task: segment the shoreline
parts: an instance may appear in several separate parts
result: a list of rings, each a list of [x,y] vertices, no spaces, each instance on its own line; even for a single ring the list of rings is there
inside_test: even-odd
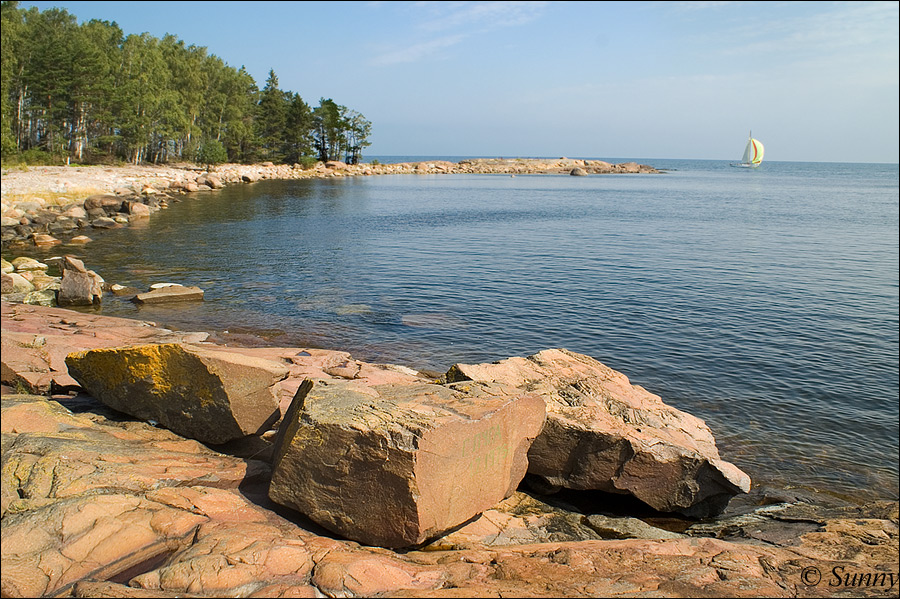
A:
[[[104,207],[107,215],[119,213],[121,221],[114,226],[127,227],[133,222],[144,222],[153,215],[119,212],[126,203],[137,202],[151,204],[155,200],[160,202],[158,210],[165,207],[165,197],[175,202],[196,192],[184,188],[186,179],[207,177],[206,170],[196,165],[157,167],[145,165],[136,167],[37,167],[23,171],[3,172],[4,200],[22,189],[31,189],[59,195],[70,200],[85,190],[92,193],[98,189],[106,193],[96,194],[115,199],[115,208]],[[572,163],[585,161],[530,159],[477,159],[452,163],[430,162],[375,165],[378,174],[451,174],[455,173],[508,174],[510,169],[527,170],[529,174],[565,174]],[[221,175],[220,186],[201,185],[204,191],[214,191],[228,185],[241,185],[263,180],[272,180],[371,176],[370,165],[319,164],[316,168],[304,170],[284,165],[263,165],[223,165],[209,172]],[[202,330],[215,337],[219,343],[249,347],[275,347],[285,344],[283,340],[266,335],[266,329],[241,329],[225,323],[184,322],[174,325],[178,330],[191,331]],[[60,244],[57,254],[57,243],[39,246],[22,238],[3,243],[4,254],[12,248],[16,255],[41,258],[74,252],[90,267],[91,245]],[[790,491],[800,495],[819,496],[829,504],[846,503],[863,504],[871,498],[848,495],[843,489],[820,489],[807,486]],[[88,314],[103,314],[102,302],[98,308],[72,306],[76,311]],[[310,346],[327,350],[350,350],[356,355],[356,348],[326,345],[316,345],[314,341]],[[449,364],[419,366],[432,375]],[[84,228],[69,232],[68,236],[93,227],[87,222]],[[119,317],[140,319],[140,313]],[[129,303],[124,297],[117,297],[112,301]],[[80,202],[76,201],[59,206],[64,208]],[[137,294],[137,290],[130,289],[126,294]],[[458,170],[448,170],[447,164]],[[111,291],[106,284],[104,292]],[[770,485],[770,491],[778,485]],[[173,326],[171,321],[164,326]]]
[[[298,165],[276,165],[269,162],[251,165],[225,164],[207,168],[195,164],[108,166],[57,166],[15,167],[3,170],[0,191],[0,213],[3,249],[57,245],[61,238],[80,237],[94,229],[118,227],[147,217],[182,195],[221,189],[227,186],[253,183],[264,180],[295,180],[390,175],[437,175],[470,174],[518,175],[563,174],[579,176],[623,174],[661,174],[655,167],[632,162],[613,164],[602,161],[561,158],[552,160],[536,159],[464,159],[457,163],[438,161],[348,165],[340,161],[319,162],[307,170]]]
[[[4,541],[4,591],[25,591],[21,596],[53,595],[138,597],[157,592],[218,596],[252,588],[258,596],[531,596],[603,596],[620,592],[688,597],[710,592],[724,596],[825,596],[846,591],[854,583],[811,585],[805,575],[809,568],[819,568],[829,581],[833,573],[893,572],[897,558],[897,500],[854,505],[849,501],[826,501],[827,496],[761,485],[734,497],[726,512],[694,523],[635,509],[634,505],[600,508],[589,496],[561,496],[554,501],[527,486],[458,529],[424,547],[397,552],[328,535],[272,505],[267,494],[276,429],[224,446],[209,447],[158,427],[154,421],[117,414],[82,391],[60,361],[75,350],[157,343],[193,344],[282,362],[297,371],[281,383],[279,410],[286,419],[290,400],[305,376],[377,386],[379,381],[434,382],[435,375],[392,365],[364,363],[345,351],[281,346],[253,333],[226,340],[222,335],[170,330],[133,318],[107,317],[87,309],[46,308],[10,303],[3,299],[4,376],[13,370],[22,385],[2,385],[4,436],[11,435],[9,460],[17,460],[17,476],[31,467],[29,443],[41,444],[41,460],[74,465],[71,475],[63,466],[53,469],[54,485],[44,485],[37,470],[15,482],[4,477],[4,532],[11,531],[12,542]],[[177,175],[205,177],[207,172],[189,169],[182,173],[147,169],[146,173],[80,171],[86,183],[111,186],[86,197],[95,221],[121,215],[118,227],[149,217],[179,195],[193,193]],[[172,531],[188,518],[193,531],[175,539],[156,528],[139,535],[153,539],[151,548],[135,550],[118,531],[104,542],[123,549],[76,563],[70,575],[44,580],[41,563],[73,553],[60,529],[48,529],[60,542],[36,547],[24,531],[45,527],[47,513],[70,529],[82,525],[85,537],[100,537],[116,527],[117,513],[150,514]],[[270,178],[350,177],[324,165],[316,174],[255,177],[259,171],[212,171],[231,185]],[[40,185],[68,201],[55,215],[69,210],[80,188],[51,171]],[[110,520],[83,522],[78,514],[107,509]],[[400,174],[436,174],[445,172],[435,168],[401,167]],[[287,568],[276,558],[266,559],[277,551],[299,561]],[[75,571],[89,561],[104,566],[99,573]],[[883,596],[885,585],[862,589],[867,596]],[[275,165],[253,167],[270,176],[280,173]],[[100,437],[109,439],[94,458],[94,445]],[[248,543],[267,552],[248,555]],[[72,446],[54,447],[70,434]],[[8,183],[4,172],[4,205]]]

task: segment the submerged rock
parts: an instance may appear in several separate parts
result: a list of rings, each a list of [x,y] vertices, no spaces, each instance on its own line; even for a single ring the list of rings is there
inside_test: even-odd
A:
[[[547,402],[548,418],[545,427],[529,451],[529,473],[543,477],[550,486],[581,490],[593,489],[607,492],[631,494],[656,510],[703,517],[720,512],[734,495],[750,491],[750,478],[736,467],[720,458],[712,433],[702,420],[665,404],[659,397],[629,382],[626,376],[589,357],[560,349],[549,349],[527,358],[515,357],[491,364],[454,365],[443,378],[447,383],[501,385],[519,392],[526,389],[541,396]]]
[[[281,364],[236,353],[180,344],[155,344],[133,347],[100,349],[70,354],[65,361],[70,374],[92,395],[114,409],[144,420],[152,420],[179,434],[211,444],[220,444],[249,435],[264,432],[279,416],[275,385],[287,376],[289,370]]]
[[[415,545],[463,523],[513,493],[526,472],[528,448],[544,422],[544,403],[536,396],[472,397],[437,385],[421,384],[367,386],[353,381],[306,381],[301,385],[279,431],[269,496],[275,502],[298,510],[326,528],[362,543],[387,547],[406,547]]]

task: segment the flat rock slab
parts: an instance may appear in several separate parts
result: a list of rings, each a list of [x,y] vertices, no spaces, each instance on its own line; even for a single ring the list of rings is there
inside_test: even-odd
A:
[[[81,495],[115,491],[135,494],[170,486],[203,485],[220,488],[236,488],[242,483],[268,478],[268,464],[254,460],[243,460],[214,452],[196,441],[183,438],[169,431],[138,422],[114,423],[94,414],[75,414],[57,402],[41,396],[23,395],[3,395],[0,428],[3,443],[1,483],[2,487],[2,514],[22,512]]]
[[[71,498],[22,514],[12,514],[3,518],[2,537],[3,597],[39,597],[60,594],[73,583],[84,579],[105,580],[159,556],[164,556],[180,543],[189,543],[197,526],[207,518],[127,494],[108,494]]]
[[[250,435],[264,432],[279,416],[276,384],[288,375],[288,369],[279,363],[221,350],[184,344],[154,344],[133,347],[100,349],[70,354],[65,360],[69,372],[90,394],[112,408],[143,420],[152,420],[181,435],[211,444],[219,444]]]
[[[117,347],[155,343],[196,343],[204,341],[208,337],[207,333],[175,332],[158,326],[152,322],[81,313],[65,309],[0,302],[2,314],[2,351],[0,369],[0,381],[14,388],[20,386],[29,392],[42,394],[80,387],[69,374],[65,361],[66,356],[73,352],[104,347]]]
[[[425,384],[368,386],[356,381],[307,381],[301,385],[279,431],[269,495],[274,502],[296,509],[328,529],[362,543],[387,547],[411,547],[461,524],[513,493],[527,470],[526,451],[544,423],[544,402],[536,396],[473,397],[438,385]]]
[[[139,294],[134,297],[133,301],[140,304],[151,304],[190,301],[202,301],[204,298],[204,291],[197,287],[189,287],[174,285],[166,287],[154,289],[148,292]]]
[[[529,473],[543,477],[550,486],[630,494],[657,510],[701,517],[718,514],[735,494],[750,491],[750,478],[735,466],[721,459],[711,431],[702,420],[665,404],[661,398],[629,382],[626,376],[587,356],[560,349],[549,349],[527,358],[515,357],[490,364],[454,365],[444,377],[444,381],[459,389],[483,387],[509,388],[516,392],[528,391],[540,395],[547,403],[547,423],[529,451]]]

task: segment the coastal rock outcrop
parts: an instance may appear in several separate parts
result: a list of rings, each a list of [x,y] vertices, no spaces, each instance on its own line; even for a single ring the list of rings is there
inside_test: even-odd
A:
[[[181,435],[211,444],[219,444],[250,435],[264,432],[278,418],[277,383],[286,377],[289,371],[283,364],[226,351],[180,344],[155,344],[141,346],[92,350],[70,354],[65,361],[70,374],[92,395],[114,409],[144,420],[152,420]]]
[[[424,384],[367,386],[349,381],[307,381],[302,384],[279,430],[269,497],[275,502],[296,509],[330,530],[363,543],[388,547],[412,547],[466,521],[513,493],[526,473],[528,448],[544,422],[544,401],[532,395],[496,397],[467,395],[441,386]]]
[[[733,503],[721,520],[693,522],[675,516],[648,520],[689,536],[670,535],[586,503],[567,506],[564,498],[592,494],[566,493],[538,499],[521,490],[420,551],[392,551],[338,538],[298,515],[276,507],[267,497],[272,468],[258,457],[238,457],[231,444],[213,450],[196,441],[112,411],[88,395],[69,393],[49,397],[12,394],[4,377],[2,408],[0,585],[3,597],[73,596],[78,597],[530,597],[663,596],[686,597],[883,597],[897,594],[898,512],[897,501],[830,509],[806,502],[770,505],[772,497],[758,494]],[[73,348],[203,338],[203,333],[176,333],[146,322],[80,313],[68,310],[2,302],[3,364],[21,383],[33,365],[57,366],[39,376],[62,382],[68,376],[65,365],[56,362]],[[234,348],[232,336],[227,350],[284,363],[296,375],[330,379],[363,389],[390,379],[397,385],[422,384],[422,379],[406,368],[361,363],[343,352],[297,348]],[[502,397],[505,388],[494,382],[487,387]],[[597,539],[610,535],[643,537],[614,540]],[[10,363],[13,355],[34,359]],[[484,386],[470,381],[453,385]]]
[[[630,494],[657,510],[701,517],[716,514],[724,508],[732,496],[749,491],[751,479],[736,467],[720,458],[712,433],[702,420],[665,404],[660,397],[630,383],[626,376],[587,356],[561,349],[549,349],[526,358],[514,357],[496,363],[472,365],[455,364],[442,379],[455,388],[477,385],[497,385],[538,394],[546,401],[548,416],[543,430],[529,451],[529,473],[541,477],[552,487]]]

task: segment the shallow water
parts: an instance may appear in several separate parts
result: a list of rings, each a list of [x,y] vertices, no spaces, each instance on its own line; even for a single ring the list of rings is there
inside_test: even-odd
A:
[[[204,288],[207,300],[198,304],[143,308],[105,295],[102,313],[153,320],[175,328],[253,333],[279,345],[342,348],[358,358],[442,372],[454,363],[491,361],[559,346],[593,356],[678,407],[705,419],[716,435],[722,454],[760,482],[783,488],[812,489],[863,500],[898,496],[898,165],[768,163],[758,170],[732,169],[724,162],[639,160],[669,170],[666,174],[589,176],[409,175],[297,181],[268,181],[192,195],[153,216],[144,227],[90,233],[96,240],[84,251],[87,265],[109,281],[145,289],[152,282],[176,282]]]

